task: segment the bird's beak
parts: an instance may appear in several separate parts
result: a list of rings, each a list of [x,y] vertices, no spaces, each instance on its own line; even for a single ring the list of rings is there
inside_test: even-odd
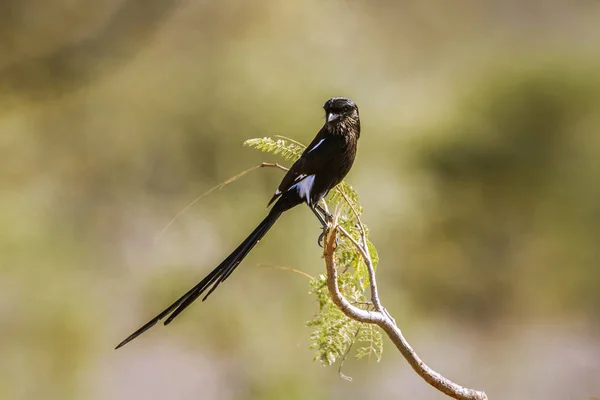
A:
[[[339,116],[338,114],[332,113],[328,113],[327,116],[327,122],[330,122],[338,118]]]

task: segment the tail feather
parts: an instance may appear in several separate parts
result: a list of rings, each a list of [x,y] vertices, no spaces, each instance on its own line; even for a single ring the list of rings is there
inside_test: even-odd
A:
[[[208,289],[208,293],[204,296],[203,301],[224,281],[228,278],[245,257],[270,229],[283,212],[273,209],[268,215],[248,237],[220,264],[195,286],[187,292],[162,312],[121,342],[116,348],[117,349],[128,343],[152,327],[159,321],[168,316],[169,316],[163,324],[167,325]]]

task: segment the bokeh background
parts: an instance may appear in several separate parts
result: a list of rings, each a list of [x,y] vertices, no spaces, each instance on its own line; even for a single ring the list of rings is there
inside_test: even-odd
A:
[[[485,390],[492,399],[584,399],[600,395],[600,2],[591,0],[381,1],[351,0],[264,1],[126,0],[3,0],[0,11],[0,399],[444,399],[418,377],[387,341],[383,362],[349,360],[342,369],[353,381],[340,379],[336,367],[322,368],[307,348],[310,330],[303,325],[316,311],[306,277],[270,267],[294,267],[314,276],[323,272],[316,219],[302,207],[286,215],[229,280],[206,302],[196,304],[166,330],[160,325],[116,353],[112,347],[190,287],[227,254],[263,219],[265,205],[282,175],[274,169],[259,170],[200,201],[156,241],[155,237],[174,215],[198,195],[236,173],[264,161],[282,160],[241,146],[244,139],[281,134],[308,143],[323,122],[322,103],[331,96],[348,96],[359,104],[363,123],[358,158],[348,180],[360,193],[367,223],[382,260],[378,272],[382,300],[416,350],[431,366],[461,384]]]

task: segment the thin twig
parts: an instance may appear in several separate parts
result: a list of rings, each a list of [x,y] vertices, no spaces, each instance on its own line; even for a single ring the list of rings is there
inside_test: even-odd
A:
[[[348,205],[356,216],[361,232],[365,232],[365,230],[362,222],[360,218],[360,215],[348,197],[346,193],[341,190],[339,190],[339,192],[343,197]],[[366,241],[364,243],[366,246]]]
[[[385,311],[379,300],[378,290],[376,282],[376,278],[374,268],[368,247],[368,244],[366,236],[366,231],[359,214],[345,193],[340,191],[342,195],[353,212],[355,214],[359,228],[359,232],[361,237],[362,246],[358,245],[356,241],[352,241],[359,250],[360,250],[368,270],[371,292],[371,298],[376,310],[385,314]],[[344,233],[347,237],[347,232]]]
[[[312,280],[314,279],[314,277],[303,271],[289,267],[276,265],[258,264],[257,266],[261,267],[279,269],[281,270],[293,272],[304,276]]]
[[[261,168],[266,167],[274,167],[284,171],[288,171],[290,169],[277,163],[271,163],[263,162],[257,167]]]
[[[485,392],[463,387],[449,380],[426,365],[418,356],[404,337],[401,331],[379,301],[374,271],[372,261],[369,255],[364,229],[361,229],[361,237],[365,248],[337,224],[337,215],[332,222],[332,227],[326,234],[324,249],[324,255],[327,271],[327,283],[333,302],[346,316],[357,321],[375,324],[381,327],[416,372],[420,376],[428,383],[450,397],[461,400],[488,400]],[[373,311],[363,310],[351,304],[341,293],[337,281],[337,268],[334,255],[336,244],[337,231],[342,232],[355,246],[363,257],[369,271],[372,299],[377,310]]]
[[[274,167],[286,171],[289,169],[277,163],[271,163],[263,162],[260,164],[255,166],[241,172],[233,176],[213,187],[196,198],[189,203],[171,219],[161,231],[155,236],[154,243],[156,244],[162,236],[172,225],[178,219],[200,200],[216,190],[219,190],[242,177],[248,173],[261,168],[268,167]]]
[[[350,343],[347,348],[340,361],[340,364],[338,370],[338,374],[344,379],[350,382],[353,380],[352,377],[345,375],[342,371],[343,366],[351,350],[353,345],[356,341],[361,329],[361,328],[360,324],[355,333],[354,338]]]
[[[334,228],[340,231],[340,232],[352,242],[364,258],[369,258],[367,252],[366,254],[365,250],[357,240],[348,232],[341,226],[336,224]]]

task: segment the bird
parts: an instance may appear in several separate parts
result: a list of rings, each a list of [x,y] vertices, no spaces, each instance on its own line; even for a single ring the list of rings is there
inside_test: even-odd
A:
[[[327,219],[332,217],[319,203],[331,190],[343,180],[350,170],[355,160],[361,128],[358,107],[352,100],[344,97],[332,97],[324,103],[325,123],[311,142],[286,173],[267,206],[273,205],[264,219],[236,249],[201,281],[159,314],[118,344],[115,349],[119,349],[148,330],[165,317],[164,325],[167,325],[204,293],[202,301],[206,300],[220,284],[228,278],[246,256],[271,228],[283,213],[304,202],[316,216],[322,225],[323,232],[319,238],[319,243],[328,227]]]

